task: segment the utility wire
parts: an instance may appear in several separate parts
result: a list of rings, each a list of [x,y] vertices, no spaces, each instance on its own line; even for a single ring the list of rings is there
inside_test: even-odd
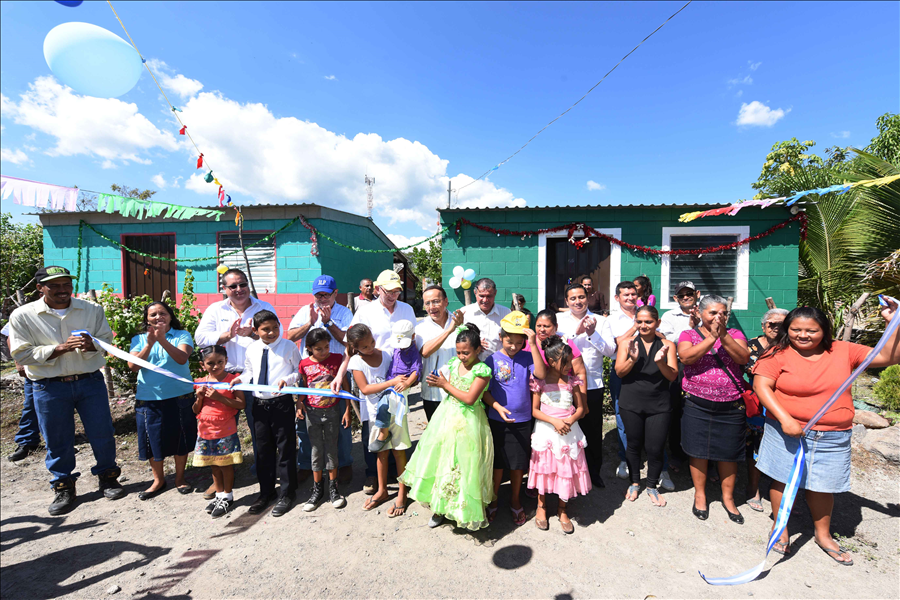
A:
[[[612,73],[618,66],[671,20],[688,6],[694,0],[690,0],[667,19],[646,37],[621,59],[593,86],[579,99],[560,114],[549,122],[512,154],[477,178],[456,190],[458,199],[459,190],[460,191],[480,180],[484,179],[487,175],[496,170],[501,166],[506,163],[518,154],[546,129],[574,108],[580,103]]]

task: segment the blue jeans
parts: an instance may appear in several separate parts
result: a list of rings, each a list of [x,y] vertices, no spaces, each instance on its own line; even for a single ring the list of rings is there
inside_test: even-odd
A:
[[[296,419],[296,426],[297,436],[299,444],[297,455],[297,466],[298,470],[311,470],[311,445],[307,430],[306,420],[302,420]],[[339,468],[352,465],[352,432],[351,428],[344,428],[341,426],[339,430],[338,447],[338,458]],[[347,400],[341,399],[339,403],[340,414],[343,415],[346,409],[346,404]]]
[[[39,423],[47,448],[45,463],[52,476],[51,485],[57,482],[76,479],[81,473],[73,473],[76,465],[75,450],[75,429],[74,412],[78,411],[97,464],[90,470],[93,475],[99,475],[109,470],[117,469],[114,431],[105,381],[99,370],[84,379],[68,382],[40,380],[33,382],[33,395]]]
[[[372,426],[381,429],[389,428],[391,424],[392,418],[389,408],[390,391],[386,390],[380,397],[376,406],[375,416],[372,420]]]
[[[610,394],[614,405],[616,424],[619,443],[618,450],[618,454],[620,461],[626,461],[626,455],[625,450],[627,446],[627,441],[623,422],[620,415],[619,408],[619,397],[622,385],[622,381],[615,371],[615,361],[613,361],[609,379]]]
[[[39,446],[41,441],[37,415],[34,404],[33,383],[30,379],[24,378],[24,402],[17,432],[14,439],[16,446]]]

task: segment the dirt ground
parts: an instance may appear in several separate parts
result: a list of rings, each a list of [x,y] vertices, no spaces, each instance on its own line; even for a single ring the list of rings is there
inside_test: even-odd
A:
[[[488,529],[472,534],[446,523],[434,531],[426,527],[431,512],[413,502],[404,518],[388,519],[386,504],[378,511],[364,512],[362,445],[355,443],[354,480],[343,488],[349,506],[339,511],[326,504],[309,514],[297,507],[282,518],[246,513],[258,489],[246,463],[238,470],[235,510],[216,522],[206,515],[200,493],[211,481],[207,469],[191,469],[188,478],[199,491],[182,497],[172,488],[157,498],[141,503],[136,494],[150,485],[149,467],[135,458],[133,412],[128,401],[112,400],[127,498],[112,503],[99,496],[95,478],[85,475],[78,481],[79,505],[67,516],[50,517],[45,509],[52,498],[41,452],[15,465],[6,460],[17,418],[15,394],[4,392],[0,475],[0,595],[3,599],[128,597],[141,598],[341,598],[386,597],[443,598],[897,598],[900,580],[900,469],[854,447],[853,491],[837,496],[833,529],[853,554],[856,565],[846,568],[832,561],[814,545],[808,509],[800,501],[791,522],[793,555],[786,559],[772,553],[760,579],[738,587],[709,587],[696,572],[722,577],[747,570],[760,561],[771,522],[768,501],[765,513],[755,513],[738,498],[746,522],[742,527],[729,521],[714,485],[710,485],[710,519],[702,523],[691,515],[692,491],[686,469],[672,474],[677,491],[665,494],[669,506],[654,508],[643,492],[634,504],[623,500],[626,482],[615,477],[616,457],[614,422],[606,423],[604,479],[608,485],[570,503],[570,514],[577,525],[573,536],[564,535],[554,517],[549,532],[538,531],[533,522],[536,500],[524,498],[529,521],[517,529],[507,508],[508,484],[501,489],[499,517]],[[93,462],[89,445],[80,437],[77,469],[88,475]],[[414,441],[421,434],[424,418],[420,405],[413,407],[410,421]],[[304,483],[297,500],[306,500],[309,483]]]

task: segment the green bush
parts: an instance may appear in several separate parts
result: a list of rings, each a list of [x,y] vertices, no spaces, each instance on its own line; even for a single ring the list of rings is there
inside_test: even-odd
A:
[[[895,411],[900,411],[900,365],[894,365],[885,369],[882,373],[878,381],[873,387],[873,394],[879,399],[886,410]]]
[[[126,352],[129,352],[132,337],[142,332],[141,326],[144,308],[154,300],[150,296],[143,295],[125,299],[118,297],[111,286],[104,283],[102,291],[98,295],[98,302],[103,307],[111,329],[116,333],[113,344]],[[188,268],[185,272],[181,306],[177,307],[175,297],[170,297],[166,301],[173,309],[184,329],[193,337],[201,316],[195,309],[195,295],[193,289],[194,276]],[[136,390],[137,374],[129,369],[125,361],[112,356],[107,356],[107,363],[110,368],[113,381],[119,389]],[[190,359],[192,377],[197,378],[202,376],[198,355],[193,352]]]

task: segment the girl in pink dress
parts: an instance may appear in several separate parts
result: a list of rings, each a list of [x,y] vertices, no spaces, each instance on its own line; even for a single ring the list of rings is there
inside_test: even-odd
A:
[[[547,518],[545,495],[554,494],[559,496],[558,514],[561,527],[566,534],[574,533],[574,527],[567,514],[567,502],[575,496],[587,494],[592,488],[584,451],[587,441],[577,422],[584,414],[585,399],[580,387],[582,382],[571,374],[573,356],[571,348],[559,337],[552,336],[541,342],[548,367],[546,380],[532,379],[533,415],[536,421],[531,443],[532,449],[529,472],[528,487],[538,490],[538,505],[535,521],[537,527],[542,530],[550,529]]]

